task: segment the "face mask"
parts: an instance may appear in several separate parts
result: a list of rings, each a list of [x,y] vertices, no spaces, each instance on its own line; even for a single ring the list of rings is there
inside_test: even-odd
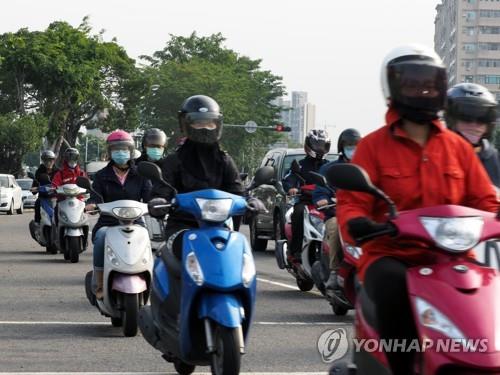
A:
[[[68,162],[68,166],[72,169],[74,169],[76,167],[77,163],[78,162],[73,161],[69,161],[71,162]]]
[[[118,165],[125,165],[130,159],[130,151],[128,150],[116,150],[111,152],[111,157],[114,162]]]
[[[344,153],[345,157],[349,160],[352,160],[353,157],[355,152],[356,147],[354,146],[347,146],[349,147],[344,147]]]
[[[164,151],[163,148],[153,147],[148,147],[147,146],[146,151],[148,158],[154,161],[157,161],[161,159],[163,155]]]
[[[467,140],[473,145],[477,145],[486,132],[487,130],[487,126],[483,125],[464,123],[459,122],[456,127],[458,132]]]

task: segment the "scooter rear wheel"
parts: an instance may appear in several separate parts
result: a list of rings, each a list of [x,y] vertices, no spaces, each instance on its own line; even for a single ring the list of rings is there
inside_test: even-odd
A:
[[[188,364],[179,360],[176,360],[174,363],[175,370],[181,375],[189,375],[194,372],[196,366]]]
[[[123,325],[123,323],[122,318],[117,318],[111,317],[111,323],[113,327],[122,327]]]
[[[340,305],[334,301],[332,301],[331,304],[333,313],[338,316],[344,316],[347,314],[348,310],[348,309]]]
[[[57,247],[52,243],[51,234],[51,228],[49,227],[44,227],[44,235],[47,242],[46,249],[47,252],[51,254],[57,254]]]
[[[70,237],[66,237],[66,250],[64,251],[65,259],[67,254],[71,263],[78,263],[79,259],[79,255],[81,247],[81,237],[76,237],[72,236]]]
[[[214,328],[214,335],[215,351],[212,355],[211,371],[213,375],[238,375],[240,371],[241,359],[240,349],[237,338],[237,330],[221,326],[215,323],[213,326]]]
[[[122,315],[123,329],[123,333],[125,337],[133,337],[137,335],[138,329],[138,321],[139,305],[138,294],[123,294],[123,309]]]

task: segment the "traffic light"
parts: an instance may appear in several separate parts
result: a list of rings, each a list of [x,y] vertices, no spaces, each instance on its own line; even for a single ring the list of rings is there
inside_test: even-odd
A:
[[[291,128],[287,126],[285,126],[282,124],[277,124],[275,127],[275,131],[280,132],[287,132],[291,131]]]

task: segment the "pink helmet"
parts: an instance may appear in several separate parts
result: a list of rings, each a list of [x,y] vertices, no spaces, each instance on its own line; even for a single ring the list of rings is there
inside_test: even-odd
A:
[[[110,154],[110,148],[114,146],[124,146],[128,148],[132,154],[135,147],[133,138],[129,133],[123,130],[119,129],[109,134],[106,140],[108,150],[108,154]]]

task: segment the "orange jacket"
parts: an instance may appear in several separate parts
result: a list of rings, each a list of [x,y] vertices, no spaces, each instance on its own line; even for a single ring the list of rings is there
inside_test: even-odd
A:
[[[399,125],[401,117],[393,110],[389,110],[386,115],[387,125],[363,138],[358,145],[352,162],[366,170],[374,185],[391,197],[400,211],[443,204],[456,204],[493,212],[497,212],[498,204],[495,192],[487,174],[470,144],[451,131],[447,130],[444,124],[438,120],[434,121],[428,141],[424,147],[411,140]],[[337,215],[343,238],[348,242],[354,243],[348,234],[346,222],[357,217],[368,217],[378,222],[386,222],[387,204],[380,200],[376,200],[370,194],[340,190],[337,195]],[[366,243],[363,247],[363,254],[359,263],[359,276],[362,281],[367,267],[378,258],[385,256],[398,258],[410,264],[421,264],[432,263],[432,255],[418,248],[418,244],[412,243],[407,247],[386,236]]]

